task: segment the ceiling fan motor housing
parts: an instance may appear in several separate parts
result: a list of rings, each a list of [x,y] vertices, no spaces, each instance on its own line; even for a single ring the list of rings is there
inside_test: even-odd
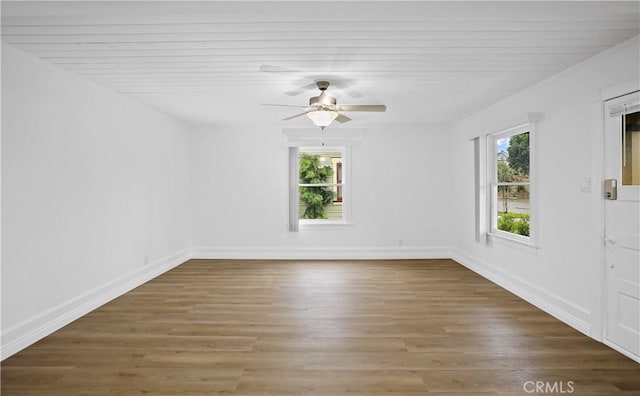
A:
[[[327,106],[335,107],[336,103],[336,99],[326,94],[326,90],[330,84],[328,81],[316,81],[316,84],[319,90],[321,90],[321,95],[314,97],[309,98],[309,105],[320,108]]]
[[[318,107],[323,106],[335,106],[336,104],[336,99],[328,95],[323,92],[321,95],[314,97],[310,98],[309,101],[309,105]]]

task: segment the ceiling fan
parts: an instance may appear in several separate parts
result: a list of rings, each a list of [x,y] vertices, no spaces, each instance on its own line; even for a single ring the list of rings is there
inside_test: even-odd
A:
[[[317,87],[315,83],[308,84],[309,77],[315,81],[322,80],[331,80],[333,86],[338,88],[353,98],[360,98],[363,96],[350,85],[354,82],[346,78],[334,75],[328,76],[316,75],[315,78],[308,76],[301,81],[300,82],[300,86],[291,90],[285,92],[286,95],[295,96]],[[289,76],[303,76],[308,73],[297,70],[280,66],[266,65],[260,65],[260,71],[268,73]],[[329,70],[335,69],[339,65],[344,65],[345,62],[337,59],[339,55],[343,54],[347,51],[353,53],[354,49],[339,48],[334,60]]]
[[[331,124],[334,120],[344,124],[352,119],[348,117],[342,112],[362,111],[363,112],[382,112],[386,111],[386,105],[338,105],[336,99],[328,95],[326,91],[330,84],[328,81],[320,80],[322,81],[316,81],[316,85],[321,92],[319,96],[311,97],[308,106],[296,106],[273,104],[264,104],[271,106],[300,107],[305,108],[304,112],[282,119],[284,121],[306,115],[310,118],[315,125],[323,129]]]

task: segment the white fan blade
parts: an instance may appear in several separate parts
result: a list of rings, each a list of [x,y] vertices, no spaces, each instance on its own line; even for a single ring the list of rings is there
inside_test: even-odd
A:
[[[270,65],[261,65],[259,69],[262,72],[272,73],[279,74],[298,74],[302,73],[300,71],[283,67]]]
[[[353,98],[361,98],[363,95],[356,90],[350,87],[354,80],[350,80],[334,77],[330,78],[331,85],[335,87],[344,92]]]
[[[304,92],[312,90],[316,88],[316,84],[314,82],[313,84],[309,84],[305,86],[301,87],[285,92],[285,94],[291,96],[295,96],[300,94]]]
[[[339,105],[338,108],[339,111],[353,111],[374,112],[382,112],[386,111],[386,106],[384,105]]]
[[[305,112],[294,115],[283,119],[281,120],[284,121],[299,117],[307,114],[308,113],[306,110]]]
[[[304,108],[307,108],[308,106],[293,105],[275,104],[263,104],[261,105],[268,106],[286,107]]]
[[[335,121],[337,121],[341,123],[343,123],[347,122],[351,120],[351,118],[350,118],[345,115],[341,113],[335,118]]]

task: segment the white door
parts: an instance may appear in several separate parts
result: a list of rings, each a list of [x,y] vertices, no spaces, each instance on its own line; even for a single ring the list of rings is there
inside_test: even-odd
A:
[[[640,362],[640,107],[640,93],[637,92],[605,102],[605,179],[613,179],[617,185],[617,197],[605,198],[605,231],[606,299],[605,336],[607,344]]]

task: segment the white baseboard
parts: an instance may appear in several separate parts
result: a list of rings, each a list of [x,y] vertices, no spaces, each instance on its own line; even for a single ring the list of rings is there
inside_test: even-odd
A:
[[[590,337],[590,324],[579,316],[588,318],[590,315],[589,311],[536,286],[525,280],[508,274],[500,270],[489,264],[471,256],[457,249],[452,249],[451,259],[457,262],[480,275],[514,294],[563,322]]]
[[[198,259],[280,259],[284,260],[325,259],[426,259],[447,258],[451,257],[451,248],[447,247],[358,247],[354,248],[346,247],[316,248],[270,248],[266,247],[244,248],[192,247],[191,258]]]
[[[606,345],[615,350],[619,352],[629,358],[639,363],[640,363],[640,355],[636,355],[636,354],[632,352],[627,350],[613,342],[609,341],[608,339],[604,339],[602,342]]]
[[[0,352],[0,360],[3,360],[52,333],[95,309],[167,271],[187,261],[190,257],[188,249],[183,249],[154,263],[140,268],[122,277],[109,282],[47,311],[35,317],[8,329],[2,333],[2,346]]]
[[[292,259],[296,260],[317,259],[427,259],[450,258],[509,291],[585,334],[590,335],[590,324],[578,316],[589,317],[589,312],[524,280],[510,275],[459,250],[448,247],[400,247],[324,248],[232,248],[201,247],[190,249],[184,249],[154,263],[143,267],[125,276],[110,282],[11,328],[2,333],[2,347],[0,351],[1,361],[106,303],[138,286],[191,259]]]

